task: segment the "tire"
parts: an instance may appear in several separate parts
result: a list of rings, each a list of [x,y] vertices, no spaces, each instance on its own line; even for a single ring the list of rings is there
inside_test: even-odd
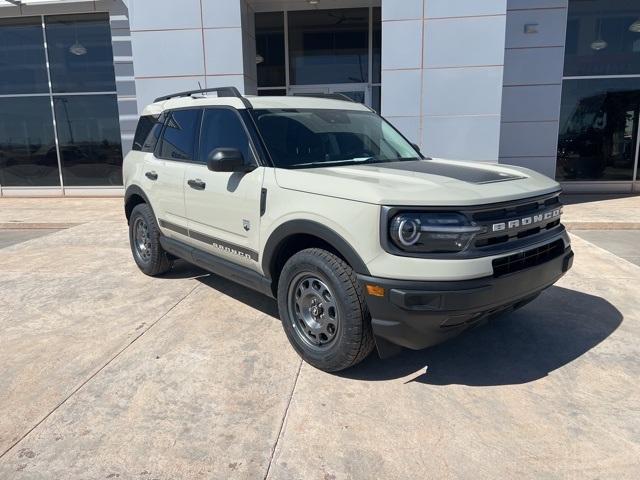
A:
[[[334,254],[318,248],[314,248],[301,251],[292,256],[285,264],[280,275],[278,286],[278,307],[284,330],[292,346],[307,363],[325,372],[336,372],[350,367],[364,360],[374,348],[374,342],[369,311],[355,274],[349,265]]]
[[[160,238],[161,234],[154,215],[148,204],[143,203],[136,206],[132,211],[129,222],[129,238],[131,250],[135,261],[140,270],[147,275],[151,276],[155,276],[163,274],[170,270],[172,263],[160,243]]]

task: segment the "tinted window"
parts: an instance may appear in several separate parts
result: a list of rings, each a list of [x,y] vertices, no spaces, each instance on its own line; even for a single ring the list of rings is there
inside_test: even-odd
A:
[[[349,9],[295,11],[288,13],[289,31],[290,82],[297,85],[306,84],[363,83],[368,81],[369,46],[368,41],[369,25],[367,8]]]
[[[115,95],[80,95],[78,96],[54,96],[55,112],[64,185],[69,186],[81,186],[122,185],[122,161],[121,138],[116,97]]]
[[[0,163],[0,183],[4,186],[56,186],[60,184],[57,156],[56,152],[50,102],[49,97],[20,97],[18,98],[0,98]]]
[[[136,130],[132,147],[132,150],[135,150],[147,152],[153,152],[161,130],[162,125],[157,116],[148,115],[140,117]]]
[[[562,181],[579,180],[632,180],[635,161],[638,128],[640,117],[640,78],[622,79],[611,78],[590,80],[565,80],[563,84],[558,148],[557,179]]]
[[[160,157],[173,160],[193,160],[194,156],[194,149],[201,111],[200,109],[187,109],[183,110],[178,110],[168,113],[159,152]]]
[[[45,59],[44,40],[40,17],[0,19],[0,94],[43,93],[48,91],[48,85]]]
[[[250,153],[249,142],[246,132],[236,112],[229,109],[206,109],[204,115],[201,134],[200,149],[200,161],[205,162],[209,154],[216,148],[235,148],[241,151],[247,163],[253,162],[253,158]]]
[[[115,80],[111,36],[108,17],[106,14],[94,14],[90,15],[72,15],[46,16],[45,21],[53,92],[96,92],[115,91]]]
[[[616,75],[623,74],[640,74],[640,3],[636,0],[570,0],[569,5],[566,43],[564,76]]]
[[[258,85],[260,87],[275,86],[281,86],[285,85],[285,54],[284,31],[284,16],[283,12],[271,12],[267,13],[256,13],[255,18],[256,48],[256,54]]]

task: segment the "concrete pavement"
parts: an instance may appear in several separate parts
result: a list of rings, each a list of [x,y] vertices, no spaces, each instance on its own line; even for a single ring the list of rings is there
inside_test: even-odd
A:
[[[407,352],[384,362],[373,356],[360,366],[338,375],[325,374],[301,362],[286,341],[272,300],[182,263],[166,277],[154,279],[141,275],[130,257],[125,223],[113,213],[105,220],[91,219],[81,225],[0,249],[0,464],[0,479],[83,478],[244,478],[303,479],[382,478],[582,478],[586,477],[637,478],[640,468],[640,314],[637,310],[640,268],[574,235],[576,262],[572,271],[531,305],[443,345],[420,352]],[[32,223],[40,221],[34,206]],[[76,224],[77,218],[59,215]]]

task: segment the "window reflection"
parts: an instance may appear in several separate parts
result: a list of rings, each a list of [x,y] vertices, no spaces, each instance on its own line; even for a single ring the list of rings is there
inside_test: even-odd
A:
[[[62,168],[63,179],[65,186],[98,186],[122,184],[122,157],[120,131],[116,99],[115,95],[81,95],[77,96],[54,96],[55,112]]]
[[[565,80],[563,85],[558,152],[557,175],[558,180],[631,180],[634,168],[638,127],[640,112],[640,78],[630,79]]]
[[[571,0],[569,4],[565,57],[565,76],[640,74],[640,2],[632,0],[593,0],[587,1]]]
[[[71,15],[49,16],[45,17],[52,86],[54,92],[100,92],[115,91],[115,80],[110,28],[107,14],[92,14],[90,15]]]
[[[0,94],[10,94],[43,93],[48,92],[48,85],[46,69],[44,42],[40,17],[32,17],[30,18],[22,18],[0,19]]]
[[[48,97],[19,97],[17,98],[0,98],[0,162],[0,183],[4,186],[60,186],[57,156],[56,152],[50,102]]]
[[[200,121],[201,109],[180,109],[172,112],[168,115],[163,133],[159,150],[159,157],[172,160],[182,160],[186,161],[194,159],[194,145]]]
[[[364,83],[368,81],[368,8],[298,11],[288,13],[289,26],[290,60],[290,84],[299,84]]]
[[[255,18],[256,48],[256,60],[257,66],[258,86],[263,87],[267,87],[284,86],[286,82],[285,75],[285,54],[284,31],[284,12],[270,12],[268,13],[256,13]]]

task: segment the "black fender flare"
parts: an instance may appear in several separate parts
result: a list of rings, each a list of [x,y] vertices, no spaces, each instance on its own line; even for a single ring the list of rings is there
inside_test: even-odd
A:
[[[365,263],[351,245],[340,235],[330,228],[317,222],[308,220],[291,220],[277,227],[272,233],[266,242],[262,257],[262,266],[264,274],[269,278],[273,278],[273,274],[272,269],[278,249],[282,242],[292,235],[301,234],[312,235],[322,240],[332,246],[351,266],[356,273],[364,275],[370,275],[369,271]]]
[[[139,186],[134,184],[135,185],[131,185],[126,189],[124,197],[124,203],[125,215],[127,218],[127,222],[129,219],[129,214],[127,211],[127,206],[130,200],[133,195],[137,195],[141,197],[144,201],[151,209],[153,214],[153,209],[149,200],[147,196],[144,192]],[[155,218],[155,212],[154,215]]]

